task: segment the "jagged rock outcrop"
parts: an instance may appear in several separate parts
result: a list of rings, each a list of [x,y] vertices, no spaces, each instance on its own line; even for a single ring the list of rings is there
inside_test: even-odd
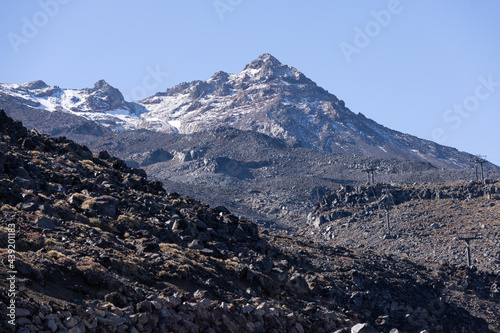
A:
[[[323,217],[323,224],[327,221],[333,221],[350,215],[361,207],[373,210],[382,209],[389,209],[407,202],[423,199],[427,200],[444,199],[468,200],[481,197],[486,196],[490,199],[500,200],[500,184],[489,180],[485,186],[478,182],[461,182],[436,185],[429,184],[417,185],[398,185],[382,184],[355,186],[348,185],[342,186],[339,190],[326,194],[310,214],[308,219],[311,224],[315,224],[316,217]]]

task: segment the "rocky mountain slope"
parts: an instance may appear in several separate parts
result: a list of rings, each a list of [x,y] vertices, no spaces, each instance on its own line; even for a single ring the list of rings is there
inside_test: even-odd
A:
[[[472,264],[478,268],[500,274],[500,182],[498,180],[485,183],[465,181],[440,184],[433,183],[401,185],[378,184],[367,186],[345,186],[324,196],[309,214],[308,221],[311,227],[302,230],[303,234],[323,239],[329,239],[340,245],[371,250],[412,259],[451,264],[467,264],[465,253],[466,242],[460,238],[473,237],[479,238],[470,241]]]
[[[93,155],[89,149],[65,138],[54,138],[26,129],[0,111],[0,249],[4,265],[0,266],[1,325],[4,331],[13,331],[8,304],[15,300],[15,328],[19,332],[269,332],[419,332],[425,329],[437,332],[498,332],[499,295],[496,285],[498,276],[489,272],[452,265],[425,265],[391,256],[337,246],[331,242],[312,242],[308,239],[279,235],[233,215],[223,207],[213,208],[187,197],[165,192],[161,183],[147,180],[144,171],[127,167],[123,161],[103,152]],[[15,242],[14,267],[8,261],[10,238]],[[14,283],[7,279],[14,273]]]
[[[39,80],[31,82],[19,84],[0,84],[0,97],[4,105],[7,104],[10,108],[18,104],[50,112],[61,112],[74,115],[88,119],[105,126],[117,130],[122,129],[121,124],[136,123],[140,114],[147,110],[135,103],[126,102],[123,96],[119,90],[111,86],[105,80],[100,80],[95,83],[93,88],[77,89],[63,89],[57,86],[49,86],[44,81]]]
[[[255,131],[306,147],[329,153],[333,152],[363,155],[378,157],[408,159],[428,161],[437,167],[462,168],[468,166],[470,157],[452,148],[446,147],[389,129],[360,114],[355,114],[345,107],[344,102],[320,87],[296,69],[283,64],[269,54],[263,54],[246,66],[240,73],[234,74],[219,72],[206,81],[197,81],[181,84],[138,102],[150,111],[142,117],[148,122],[147,128],[160,130],[169,126],[179,133],[190,133],[209,130],[223,126]]]
[[[182,83],[141,101],[125,102],[120,92],[102,80],[97,82],[92,89],[77,90],[48,86],[41,81],[19,84],[0,84],[0,98],[5,108],[18,104],[51,112],[60,111],[83,117],[114,130],[146,129],[159,132],[187,134],[209,131],[222,127],[229,127],[262,133],[289,143],[328,153],[354,154],[382,158],[396,158],[429,162],[439,168],[469,168],[472,155],[389,129],[360,114],[353,113],[346,107],[344,102],[320,87],[296,69],[283,64],[269,54],[263,54],[247,65],[237,74],[218,72],[208,80]]]
[[[319,202],[325,193],[339,188],[343,184],[358,185],[366,183],[367,175],[363,170],[368,167],[376,168],[374,174],[375,180],[387,183],[443,182],[475,179],[474,169],[450,169],[442,170],[433,166],[428,162],[375,158],[345,154],[328,154],[295,145],[255,132],[226,128],[190,134],[169,134],[145,130],[113,131],[94,122],[63,112],[44,112],[18,104],[7,111],[9,115],[26,123],[28,128],[35,128],[52,135],[63,135],[77,142],[85,144],[96,153],[103,149],[124,160],[130,166],[145,168],[150,178],[162,181],[166,189],[188,195],[213,205],[225,205],[234,213],[263,224],[293,229],[305,226],[308,214],[315,203]],[[485,176],[490,179],[500,179],[500,172],[493,170],[491,165],[485,163]]]
[[[107,132],[101,135],[67,134],[75,141],[84,143],[95,152],[105,149],[124,160],[131,166],[144,168],[151,178],[162,181],[166,189],[186,194],[213,205],[224,205],[237,215],[244,216],[261,224],[277,226],[291,230],[305,226],[307,216],[314,204],[320,201],[324,194],[346,184],[355,185],[364,184],[367,179],[365,167],[375,167],[375,180],[390,183],[438,182],[475,179],[474,170],[443,170],[433,167],[429,162],[405,161],[394,159],[382,159],[342,154],[327,154],[298,146],[289,146],[282,141],[259,133],[226,128],[208,132],[200,132],[187,135],[158,133],[146,131],[133,131]],[[500,178],[499,171],[487,170],[485,174],[489,179]]]

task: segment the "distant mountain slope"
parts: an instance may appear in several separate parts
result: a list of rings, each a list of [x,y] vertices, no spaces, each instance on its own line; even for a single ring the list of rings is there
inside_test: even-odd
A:
[[[0,103],[12,105],[7,111],[10,116],[23,122],[29,128],[36,128],[40,131],[54,136],[65,136],[77,142],[87,145],[96,153],[104,149],[126,161],[129,165],[143,167],[150,177],[164,182],[166,189],[188,195],[214,206],[224,205],[235,213],[263,224],[295,229],[305,225],[306,218],[313,204],[319,201],[324,192],[338,188],[342,184],[361,184],[366,182],[366,173],[362,170],[367,166],[376,168],[374,181],[404,183],[443,182],[474,179],[474,169],[451,169],[443,170],[434,167],[428,162],[413,160],[386,159],[347,154],[328,154],[295,145],[287,145],[282,141],[257,132],[223,128],[210,131],[187,134],[153,132],[148,130],[113,131],[92,121],[67,112],[49,112],[27,106],[8,96],[0,94]],[[487,169],[485,176],[490,179],[500,178],[500,171]]]
[[[37,81],[19,84],[0,84],[0,94],[3,95],[3,99],[9,99],[27,106],[52,112],[56,111],[60,111],[72,114],[92,120],[113,129],[123,129],[122,125],[126,127],[136,127],[139,121],[139,115],[147,110],[137,104],[126,102],[118,89],[111,87],[105,80],[100,80],[95,83],[93,88],[87,88],[78,90],[74,89],[62,89],[57,86],[49,86],[44,82],[40,80]]]
[[[220,71],[207,80],[182,83],[155,95],[137,102],[126,102],[120,92],[101,79],[91,89],[73,90],[50,86],[41,81],[19,84],[0,84],[0,100],[8,101],[2,106],[8,109],[12,103],[23,104],[28,107],[52,112],[61,111],[86,118],[113,130],[146,129],[161,132],[187,134],[206,131],[224,127],[255,131],[312,149],[330,153],[356,154],[381,158],[393,158],[426,161],[439,168],[470,168],[472,155],[444,146],[387,128],[359,113],[355,114],[345,107],[344,102],[317,85],[296,69],[282,64],[270,54],[263,54],[246,66],[240,73],[230,74]]]

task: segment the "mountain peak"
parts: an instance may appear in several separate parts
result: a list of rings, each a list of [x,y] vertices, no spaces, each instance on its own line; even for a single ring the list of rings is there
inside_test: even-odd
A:
[[[249,69],[270,68],[274,68],[279,67],[284,65],[280,62],[280,61],[270,54],[268,53],[264,53],[247,65],[245,66],[244,70]]]
[[[107,108],[111,110],[119,108],[123,106],[125,102],[124,98],[121,92],[116,88],[108,84],[105,80],[102,79],[97,81],[94,85],[93,89],[90,90],[93,96],[99,99],[104,99]]]
[[[114,88],[108,84],[104,79],[99,79],[94,85],[94,89],[97,90],[101,89]]]
[[[101,79],[96,82],[91,90],[95,92],[102,92],[111,95],[111,97],[121,99],[123,100],[123,97],[120,91],[116,88],[115,88],[106,82],[105,80]]]
[[[28,82],[21,85],[28,89],[40,89],[48,87],[48,86],[44,81],[40,80],[35,80],[37,81]]]

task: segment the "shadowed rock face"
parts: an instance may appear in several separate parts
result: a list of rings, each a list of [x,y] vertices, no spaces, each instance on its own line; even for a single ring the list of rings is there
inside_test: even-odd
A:
[[[162,181],[166,189],[191,196],[215,206],[222,205],[230,208],[232,212],[263,224],[269,223],[290,229],[304,227],[311,208],[319,201],[326,192],[336,190],[342,185],[364,185],[367,176],[364,170],[368,164],[376,169],[374,176],[376,182],[409,184],[413,183],[463,181],[474,179],[474,170],[443,170],[433,167],[429,162],[405,161],[394,159],[380,159],[342,154],[327,154],[297,146],[290,146],[280,140],[256,132],[222,128],[212,132],[194,133],[189,135],[157,133],[146,131],[134,131],[108,132],[100,136],[67,134],[75,141],[85,143],[95,152],[105,149],[126,161],[131,166],[141,166],[147,171],[150,178]],[[500,178],[500,173],[488,169],[486,176],[491,179]]]
[[[25,87],[28,89],[41,89],[49,87],[45,82],[41,80],[36,80],[38,81],[34,81],[27,83],[26,83]]]
[[[121,92],[117,89],[111,86],[104,80],[98,80],[94,85],[93,89],[89,90],[90,94],[102,100],[106,100],[108,104],[108,108],[111,110],[117,109],[124,105],[125,101],[123,96]],[[92,109],[92,104],[88,106]],[[88,103],[92,103],[91,99]]]
[[[419,264],[366,250],[358,251],[326,242],[312,242],[310,236],[279,234],[233,215],[224,207],[212,208],[196,200],[165,191],[161,183],[147,180],[144,170],[130,168],[123,161],[104,152],[92,154],[88,148],[62,137],[54,138],[26,129],[0,111],[0,251],[6,258],[9,234],[15,234],[16,254],[16,282],[17,330],[37,331],[104,332],[134,331],[142,332],[225,331],[326,332],[360,330],[387,332],[394,328],[404,331],[458,331],[493,332],[499,329],[497,320],[499,293],[495,284],[497,275],[447,264]],[[0,265],[0,325],[4,331],[10,329],[8,311],[9,267]],[[221,167],[231,160],[218,160]],[[258,165],[250,163],[244,165],[250,169]]]

